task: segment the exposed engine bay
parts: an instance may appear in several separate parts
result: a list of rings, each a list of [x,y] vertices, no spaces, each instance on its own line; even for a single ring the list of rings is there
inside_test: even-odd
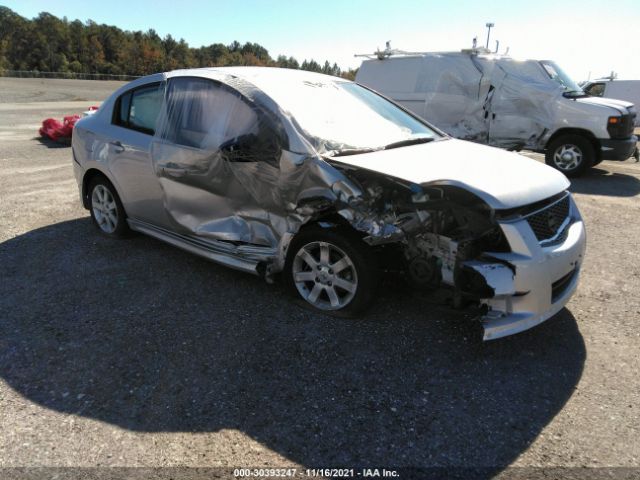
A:
[[[374,248],[379,248],[386,253],[380,256],[387,259],[382,268],[403,272],[414,287],[422,289],[435,289],[444,285],[453,287],[456,298],[464,298],[477,300],[513,294],[513,280],[515,268],[507,263],[492,257],[491,253],[510,252],[509,244],[495,220],[493,210],[480,199],[471,193],[460,188],[446,185],[436,186],[422,186],[364,170],[351,168],[331,162],[361,189],[363,194],[350,201],[350,208],[337,211],[351,226],[363,234],[363,240]]]

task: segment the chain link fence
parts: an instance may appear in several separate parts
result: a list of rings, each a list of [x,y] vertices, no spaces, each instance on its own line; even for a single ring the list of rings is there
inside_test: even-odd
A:
[[[47,78],[70,79],[95,80],[110,80],[129,81],[141,77],[130,75],[120,75],[97,73],[86,73],[64,72],[52,72],[32,70],[0,70],[0,77],[34,78]]]

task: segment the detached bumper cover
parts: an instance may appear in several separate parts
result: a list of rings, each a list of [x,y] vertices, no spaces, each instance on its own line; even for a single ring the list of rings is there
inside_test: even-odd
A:
[[[507,262],[515,268],[512,288],[503,287],[504,292],[512,291],[518,293],[513,294],[497,295],[482,302],[490,309],[481,319],[484,330],[484,340],[492,340],[524,331],[545,321],[557,313],[564,307],[576,290],[586,247],[586,235],[583,222],[571,198],[571,207],[572,223],[568,226],[562,242],[546,246],[540,244],[526,220],[500,224],[513,249],[512,253],[491,255]]]
[[[540,324],[552,317],[561,310],[575,292],[578,284],[579,274],[579,270],[573,272],[571,283],[561,296],[552,304],[547,311],[538,314],[530,312],[522,312],[507,314],[497,311],[491,311],[483,317],[484,340],[492,340],[522,332]]]
[[[602,158],[606,160],[626,160],[632,156],[636,148],[638,140],[637,136],[632,136],[627,139],[600,139]]]

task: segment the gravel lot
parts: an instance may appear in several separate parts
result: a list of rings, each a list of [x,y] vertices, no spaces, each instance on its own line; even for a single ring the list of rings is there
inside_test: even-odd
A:
[[[120,242],[100,237],[80,205],[68,148],[38,141],[36,132],[42,119],[80,112],[104,98],[119,82],[13,79],[0,78],[0,467],[287,467],[487,467],[482,476],[541,472],[507,467],[640,467],[640,329],[640,269],[639,236],[640,163],[606,161],[571,186],[588,227],[589,245],[581,285],[566,309],[541,326],[516,336],[483,344],[469,315],[397,288],[385,288],[372,311],[359,321],[329,319],[296,307],[278,285],[267,285],[257,278],[221,267],[141,235]]]

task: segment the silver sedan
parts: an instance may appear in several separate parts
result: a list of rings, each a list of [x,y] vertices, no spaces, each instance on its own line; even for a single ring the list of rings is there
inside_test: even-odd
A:
[[[119,89],[101,105],[96,113],[76,123],[72,144],[74,167],[82,201],[102,234],[122,238],[131,230],[139,231],[221,264],[261,276],[271,282],[279,272],[292,293],[314,308],[347,317],[359,314],[372,302],[381,275],[396,273],[419,289],[448,288],[454,297],[476,304],[487,340],[528,329],[558,313],[576,289],[585,249],[584,224],[567,188],[568,181],[560,172],[517,154],[453,139],[392,101],[361,85],[339,78],[288,69],[237,67],[173,71],[141,78]]]

